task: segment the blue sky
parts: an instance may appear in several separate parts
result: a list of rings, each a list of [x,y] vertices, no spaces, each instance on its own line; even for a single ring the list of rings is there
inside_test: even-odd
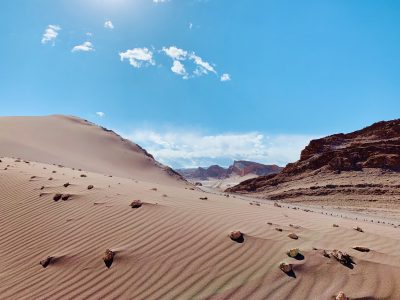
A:
[[[42,115],[58,113],[76,115],[113,129],[145,147],[164,163],[177,167],[203,165],[214,163],[227,164],[233,159],[251,159],[267,163],[285,164],[298,158],[299,152],[311,138],[339,132],[353,131],[377,121],[399,118],[400,108],[400,2],[367,0],[306,1],[230,0],[171,0],[167,1],[141,0],[36,0],[0,1],[0,95],[1,115]]]

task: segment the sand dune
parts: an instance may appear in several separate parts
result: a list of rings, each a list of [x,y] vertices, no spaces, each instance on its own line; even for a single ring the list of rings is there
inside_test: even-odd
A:
[[[1,158],[0,169],[0,299],[312,299],[332,299],[342,290],[351,299],[400,299],[400,229],[391,226],[344,219],[276,206],[268,202],[256,206],[236,198],[209,194],[167,182],[155,183],[95,173],[33,162],[27,163],[9,158]],[[323,256],[323,249],[345,251],[352,256],[354,263],[350,269],[334,259]],[[115,251],[115,257],[111,268],[107,268],[102,260],[106,248]],[[288,276],[277,267],[281,261],[293,264],[294,276]],[[244,243],[236,243],[227,236],[233,230],[244,232]],[[296,259],[288,257],[286,252],[295,246],[305,258]],[[71,195],[67,201],[53,201],[55,193]],[[136,209],[129,207],[133,199],[140,199],[145,205]],[[44,269],[39,262],[49,256],[55,259]],[[363,253],[352,249],[355,245],[367,247],[372,251]],[[300,239],[294,240],[286,236],[293,231]],[[365,232],[354,231],[353,226],[360,226]],[[88,125],[88,131],[95,130]],[[88,185],[95,186],[90,191]],[[340,227],[332,227],[335,222]]]
[[[24,159],[52,164],[59,164],[67,166],[105,174],[156,182],[178,185],[182,184],[182,179],[173,171],[157,162],[144,150],[135,144],[124,139],[112,132],[79,118],[59,115],[40,117],[0,117],[0,156],[19,157]]]

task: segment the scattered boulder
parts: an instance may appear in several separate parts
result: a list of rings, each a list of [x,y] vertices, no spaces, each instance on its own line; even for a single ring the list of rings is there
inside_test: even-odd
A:
[[[62,198],[62,194],[57,193],[57,194],[54,195],[53,199],[54,201],[58,201]]]
[[[62,186],[67,187],[71,184],[68,182],[66,183]]]
[[[294,258],[298,256],[299,254],[299,249],[297,248],[292,248],[294,249],[290,249],[287,253],[288,256]]]
[[[208,198],[206,197],[201,197],[198,199],[203,200],[208,200]]]
[[[348,300],[348,299],[345,295],[343,291],[340,291],[336,297],[335,299],[338,300]]]
[[[239,231],[232,231],[229,236],[231,239],[231,240],[235,241],[239,243],[243,243],[244,239],[244,234]]]
[[[268,225],[273,225],[273,223],[271,222],[267,222]]]
[[[80,177],[87,177],[87,175],[85,174],[81,174]]]
[[[353,249],[361,252],[369,252],[370,250],[369,248],[360,246],[354,246]]]
[[[113,261],[115,254],[114,252],[109,249],[108,248],[105,252],[103,259],[104,262],[107,268],[110,268],[113,262]]]
[[[288,273],[292,271],[292,265],[284,262],[280,263],[279,267],[284,273]]]
[[[153,188],[150,190],[154,191],[157,191],[157,188]]]
[[[291,233],[287,236],[289,237],[296,240],[299,238],[297,234],[293,233]]]
[[[332,257],[335,258],[337,261],[346,266],[350,267],[354,263],[350,255],[345,252],[340,251],[335,249],[336,250],[333,250],[329,253],[331,258]]]
[[[47,180],[51,180],[50,181],[54,179],[51,177]]]
[[[280,232],[284,231],[280,228],[276,228],[274,229]]]
[[[47,257],[47,258],[40,261],[40,266],[41,264],[43,268],[47,268],[48,265],[52,262],[53,258],[50,256]]]
[[[353,227],[353,229],[360,232],[364,232],[363,229],[357,226],[358,227]]]
[[[279,207],[280,209],[281,205],[276,202],[274,202],[274,207]]]
[[[35,179],[37,177],[35,176],[31,176],[30,179]]]
[[[335,224],[333,224],[333,227],[339,227],[339,225]]]
[[[134,208],[140,208],[143,204],[141,200],[133,200],[131,204],[131,207]]]
[[[54,171],[53,169],[52,173],[56,173],[55,169]]]
[[[42,190],[46,187],[43,186],[39,189]]]
[[[86,188],[89,190],[93,189],[95,187],[92,185],[90,185]]]

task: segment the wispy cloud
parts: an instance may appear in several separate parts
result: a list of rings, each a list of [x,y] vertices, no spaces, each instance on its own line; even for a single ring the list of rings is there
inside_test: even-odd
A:
[[[105,114],[104,112],[99,112],[101,111],[97,112],[96,113],[97,116],[102,118],[103,116],[104,118]]]
[[[173,60],[173,67],[170,69],[175,73],[182,76],[185,79],[191,78],[204,75],[211,73],[217,74],[217,72],[212,64],[204,60],[194,52],[190,52],[186,50],[179,48],[175,46],[168,47],[163,47],[162,50],[165,54]],[[183,61],[186,61],[187,63],[192,62],[194,66],[194,70],[190,74],[186,71],[181,73],[175,72],[176,66],[184,67]]]
[[[197,66],[196,70],[193,73],[199,76],[203,74],[208,74],[208,72],[211,72],[217,74],[217,73],[213,66],[209,63],[205,61],[199,56],[194,53],[192,53],[189,58],[192,59]]]
[[[153,2],[154,3],[158,3],[156,4],[161,3],[165,3],[171,1],[169,0],[152,0]]]
[[[231,79],[230,74],[226,73],[225,73],[221,75],[220,80],[223,82],[232,80]]]
[[[75,46],[71,51],[74,52],[90,52],[95,50],[93,44],[91,42],[87,41],[83,43],[83,44]]]
[[[171,71],[185,79],[193,78],[212,73],[216,75],[222,81],[226,81],[230,80],[230,75],[226,73],[219,77],[214,65],[206,61],[194,52],[192,52],[173,46],[164,47],[160,50],[154,50],[154,53],[147,48],[136,48],[119,53],[122,62],[126,59],[128,59],[131,65],[138,69],[143,65],[154,65],[156,64],[154,56],[164,54],[172,60]]]
[[[104,28],[109,29],[114,29],[114,26],[111,20],[107,20],[104,24]]]
[[[153,52],[151,51],[147,48],[133,48],[135,49],[128,50],[124,52],[119,53],[121,61],[124,61],[125,59],[129,60],[129,62],[133,67],[138,68],[148,65],[155,65],[155,61],[153,59]]]
[[[61,27],[57,25],[48,25],[42,37],[41,43],[46,44],[50,42],[52,42],[53,45],[55,45],[55,41],[61,29]]]
[[[151,130],[137,130],[132,133],[124,136],[139,144],[151,153],[161,162],[176,168],[187,167],[208,166],[214,164],[228,165],[234,160],[248,160],[271,164],[277,164],[283,166],[290,162],[298,161],[301,150],[308,144],[308,142],[317,136],[301,135],[274,135],[268,136],[258,132],[236,133],[225,133],[209,135],[198,132],[177,130],[165,132],[159,132]]]

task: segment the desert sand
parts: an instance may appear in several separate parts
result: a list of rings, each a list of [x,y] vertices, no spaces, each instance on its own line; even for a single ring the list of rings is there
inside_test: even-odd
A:
[[[108,145],[110,133],[92,125],[78,125],[74,134],[64,135],[59,129],[60,139],[68,141],[61,147],[46,136],[58,138],[51,127],[41,129],[40,134],[44,136],[39,144],[33,131],[22,139],[9,132],[1,132],[2,149],[0,167],[0,299],[334,299],[341,290],[351,299],[400,299],[400,230],[398,226],[360,220],[350,219],[276,205],[271,201],[249,203],[238,196],[207,193],[185,182],[150,160],[141,164],[148,156],[131,145],[136,158],[129,158],[133,166],[132,171],[121,158],[121,166],[109,162],[115,156],[101,147],[103,138]],[[83,127],[85,139],[99,139],[96,148],[90,148],[91,157],[84,159],[87,155],[78,127]],[[335,249],[348,253],[353,262],[343,265],[331,255],[323,256]],[[242,231],[244,240],[240,243],[233,241],[228,235],[233,231]],[[114,256],[109,269],[102,260],[108,248]],[[293,272],[284,273],[278,266],[283,262],[292,265]],[[288,256],[287,251],[298,247],[300,254],[294,258]],[[144,204],[138,208],[131,208],[132,200],[140,200]],[[355,251],[354,246],[368,247],[369,252]],[[45,268],[39,263],[49,257]],[[27,138],[32,148],[22,145]],[[291,233],[297,234],[298,239],[287,237]],[[106,135],[100,139],[98,130]],[[5,133],[11,142],[6,144]],[[49,151],[49,158],[42,151]]]

